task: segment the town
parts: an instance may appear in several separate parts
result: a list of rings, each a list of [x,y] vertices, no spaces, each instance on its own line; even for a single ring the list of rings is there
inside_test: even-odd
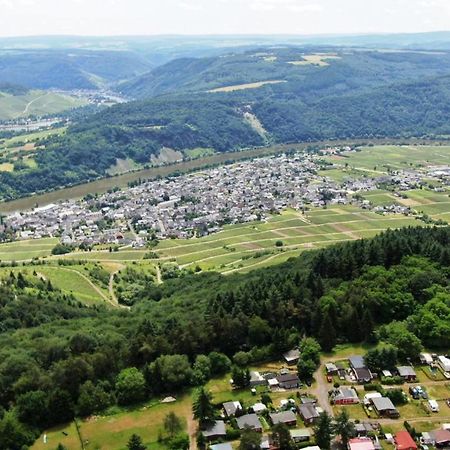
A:
[[[138,248],[145,247],[149,240],[200,237],[220,231],[224,225],[267,220],[271,215],[278,214],[288,208],[304,213],[310,209],[338,205],[354,204],[365,210],[371,210],[380,214],[391,213],[408,216],[421,216],[412,207],[396,204],[379,206],[373,204],[363,195],[389,186],[394,196],[401,197],[403,191],[422,187],[433,181],[435,192],[444,191],[449,182],[450,170],[447,166],[435,166],[421,169],[411,168],[356,178],[350,174],[339,181],[327,176],[327,169],[337,167],[345,171],[344,166],[330,164],[324,157],[357,151],[349,148],[328,148],[318,152],[300,152],[256,159],[203,170],[198,172],[151,181],[140,181],[125,189],[115,189],[101,195],[90,195],[79,201],[68,200],[9,215],[3,222],[3,228],[9,230],[9,237],[15,239],[37,239],[45,237],[59,237],[63,244],[77,246],[92,246],[98,244],[124,245]]]

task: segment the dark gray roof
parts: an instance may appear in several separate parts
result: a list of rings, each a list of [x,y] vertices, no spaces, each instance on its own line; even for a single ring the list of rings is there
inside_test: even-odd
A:
[[[390,399],[385,397],[380,397],[382,398],[372,398],[372,402],[377,410],[378,411],[394,410],[396,409],[394,405]]]
[[[358,398],[357,392],[353,388],[341,387],[334,398],[335,400],[344,399],[351,399]]]
[[[294,412],[289,410],[287,411],[280,412],[278,413],[274,413],[270,414],[270,418],[271,418],[273,424],[275,425],[279,423],[286,423],[295,422],[296,420],[296,416]]]
[[[236,419],[237,423],[239,429],[243,429],[247,427],[255,429],[261,429],[262,427],[261,423],[257,415],[255,414],[247,414]]]
[[[298,407],[302,416],[305,420],[307,420],[319,417],[317,410],[313,404],[303,404]]]
[[[294,361],[299,359],[300,357],[300,351],[297,349],[293,349],[283,354],[284,359],[287,361]]]
[[[230,401],[232,402],[227,402],[223,403],[223,407],[227,415],[227,416],[231,416],[235,415],[237,411],[242,409],[242,407],[239,402],[235,401]]]
[[[396,368],[400,376],[403,377],[416,376],[416,373],[413,367],[409,366],[401,366]]]
[[[298,375],[294,373],[290,373],[288,374],[283,375],[279,375],[278,374],[277,379],[279,383],[294,382],[298,382],[300,381]]]
[[[366,366],[365,362],[363,357],[359,355],[355,355],[357,356],[353,356],[349,357],[349,361],[352,368],[357,369],[365,368]]]
[[[202,432],[205,437],[224,436],[226,435],[226,429],[224,421],[216,421],[214,424],[210,425],[207,429]]]

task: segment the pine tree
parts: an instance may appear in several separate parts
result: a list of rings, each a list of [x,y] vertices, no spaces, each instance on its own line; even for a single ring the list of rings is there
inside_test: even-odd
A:
[[[212,396],[210,392],[203,387],[198,389],[193,405],[193,410],[194,418],[198,420],[201,426],[210,421],[214,419],[214,407],[212,403]]]
[[[139,435],[135,434],[133,434],[130,438],[127,445],[128,450],[146,450],[147,447],[143,444],[142,439]]]
[[[314,429],[316,440],[316,444],[323,450],[329,450],[330,448],[333,429],[331,416],[326,412],[320,413],[320,415],[316,425]]]
[[[329,352],[333,349],[336,344],[336,332],[335,328],[334,323],[328,310],[323,318],[321,326],[319,332],[319,336],[320,336],[319,340],[322,348],[324,352]]]

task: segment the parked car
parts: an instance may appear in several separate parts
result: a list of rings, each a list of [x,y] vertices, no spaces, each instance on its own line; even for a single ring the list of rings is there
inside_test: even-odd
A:
[[[449,408],[450,408],[450,398],[446,400],[446,403]]]

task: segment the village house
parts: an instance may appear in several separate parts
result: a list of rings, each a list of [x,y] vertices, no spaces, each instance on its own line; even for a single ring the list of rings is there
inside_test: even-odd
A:
[[[277,378],[278,384],[280,388],[285,389],[295,389],[299,387],[300,387],[301,383],[299,378],[297,374],[295,373],[287,373],[289,374],[278,375]]]
[[[267,385],[267,381],[259,372],[255,371],[251,371],[250,374],[250,386],[253,387],[259,386],[262,385]]]
[[[421,353],[420,355],[420,359],[421,363],[427,365],[431,365],[433,362],[433,358],[431,354],[429,353]]]
[[[381,397],[377,398],[372,398],[372,403],[375,409],[379,416],[394,418],[399,417],[399,413],[390,399],[385,397]]]
[[[283,357],[287,364],[290,365],[296,365],[298,362],[300,358],[300,353],[299,349],[293,349],[283,354]]]
[[[219,443],[221,444],[216,444],[209,446],[209,449],[212,450],[233,450],[232,445],[229,443]]]
[[[246,428],[249,428],[258,432],[262,432],[262,426],[260,421],[257,415],[255,414],[246,414],[236,419],[237,425],[240,430],[242,430]]]
[[[267,408],[265,404],[258,402],[260,403],[255,403],[251,408],[255,414],[262,414],[265,410],[266,412]]]
[[[409,366],[400,366],[396,368],[397,370],[398,375],[408,382],[412,382],[416,380],[417,376],[415,371],[413,367]]]
[[[203,436],[209,441],[210,441],[222,438],[226,436],[226,429],[224,421],[219,420],[217,421],[216,421],[203,431],[202,432]]]
[[[319,413],[315,405],[310,403],[306,404],[303,404],[298,406],[299,413],[305,424],[309,425],[314,423],[319,417]]]
[[[434,445],[438,448],[444,448],[448,446],[450,446],[450,431],[445,429],[437,429],[439,430],[434,430],[430,432],[430,434],[433,440]]]
[[[417,445],[413,438],[411,436],[408,431],[404,430],[397,432],[394,437],[394,439],[396,450],[417,450]]]
[[[353,356],[349,358],[350,366],[352,370],[356,382],[361,383],[369,383],[373,377],[371,371],[367,367],[363,357],[361,356]]]
[[[375,450],[375,447],[373,442],[371,438],[365,437],[361,437],[357,438],[354,438],[349,440],[348,445],[348,450]]]
[[[337,405],[355,404],[359,403],[358,395],[355,389],[351,388],[341,387],[333,392],[331,396],[332,402]]]
[[[226,416],[229,418],[235,417],[236,415],[241,413],[243,410],[242,406],[239,401],[229,401],[231,402],[227,402],[223,403],[223,408]]]
[[[297,422],[296,414],[292,411],[290,410],[289,410],[281,412],[275,413],[270,414],[270,418],[272,422],[273,426],[281,423],[286,425],[289,426],[296,426]]]
[[[290,432],[291,437],[294,442],[297,443],[308,441],[312,438],[312,433],[311,429],[306,428],[302,428],[300,429],[291,429]]]

